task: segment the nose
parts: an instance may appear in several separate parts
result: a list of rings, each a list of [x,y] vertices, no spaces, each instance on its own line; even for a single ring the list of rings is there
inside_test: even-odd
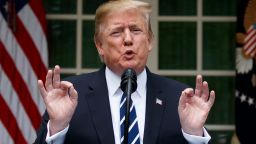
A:
[[[131,46],[133,43],[132,39],[132,35],[129,29],[125,29],[124,43],[125,46]]]

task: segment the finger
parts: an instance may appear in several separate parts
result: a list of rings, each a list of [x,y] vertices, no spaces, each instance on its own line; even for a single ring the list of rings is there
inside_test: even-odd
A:
[[[205,80],[203,83],[203,85],[202,96],[201,96],[204,101],[208,101],[209,95],[209,91],[208,84]]]
[[[196,86],[195,91],[195,95],[200,97],[202,92],[202,76],[201,75],[197,75],[196,80]]]
[[[193,89],[192,88],[188,88],[183,91],[182,92],[181,96],[180,97],[179,104],[179,108],[181,108],[181,110],[185,108],[186,108],[186,106],[190,99],[193,95]]]
[[[60,68],[57,64],[54,69],[53,78],[53,87],[56,88],[60,88]]]
[[[61,81],[60,84],[61,89],[62,89],[68,92],[68,89],[72,87],[73,85],[73,84],[67,81]]]
[[[46,90],[48,91],[53,89],[52,82],[52,77],[53,75],[52,70],[48,70],[46,77],[45,86]]]
[[[74,102],[76,102],[78,99],[78,94],[73,85],[69,88],[70,99]]]
[[[191,88],[187,88],[184,90],[185,96],[190,97],[192,97],[194,94],[194,90]]]
[[[42,80],[38,80],[38,85],[40,93],[43,99],[47,96],[47,93],[43,84]]]
[[[215,97],[215,92],[213,90],[210,92],[210,96],[208,102],[210,107],[212,107],[213,103],[214,105]]]

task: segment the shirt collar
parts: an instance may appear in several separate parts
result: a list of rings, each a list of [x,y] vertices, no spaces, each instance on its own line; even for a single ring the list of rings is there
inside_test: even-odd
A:
[[[107,67],[106,68],[105,73],[107,84],[108,89],[109,93],[109,96],[113,96],[116,92],[121,91],[120,86],[121,78],[120,76],[116,74]],[[147,76],[146,69],[145,69],[138,75],[137,76],[137,88],[136,92],[138,92],[139,96],[145,96],[146,94],[146,88]]]

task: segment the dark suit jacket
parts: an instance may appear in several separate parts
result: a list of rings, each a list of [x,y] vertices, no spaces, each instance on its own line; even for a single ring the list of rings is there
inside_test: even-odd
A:
[[[74,144],[115,144],[111,115],[108,92],[105,75],[105,67],[98,71],[87,74],[71,77],[65,80],[72,82],[79,95],[77,108],[71,120],[69,129],[66,136],[65,143]],[[147,85],[146,113],[144,135],[144,144],[180,144],[187,143],[182,134],[178,113],[178,103],[180,94],[187,86],[179,82],[162,77],[151,73],[147,69]],[[45,139],[47,131],[46,127],[48,120],[48,114],[44,114],[42,123],[40,128],[38,131],[35,143],[45,143]],[[163,101],[162,105],[156,103],[157,98]]]

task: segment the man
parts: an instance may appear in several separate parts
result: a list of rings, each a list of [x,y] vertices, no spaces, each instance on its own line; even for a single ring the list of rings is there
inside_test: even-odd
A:
[[[197,75],[195,91],[183,84],[151,73],[146,67],[147,59],[153,45],[153,34],[151,30],[149,14],[150,12],[150,5],[141,1],[127,0],[117,0],[108,2],[99,7],[96,12],[95,23],[95,44],[99,54],[105,66],[98,71],[93,73],[76,76],[66,79],[68,81],[60,81],[60,67],[56,65],[53,71],[49,70],[47,74],[45,85],[40,79],[38,83],[42,96],[46,105],[47,113],[44,115],[42,124],[35,143],[72,143],[76,144],[80,143],[93,144],[118,144],[123,143],[123,135],[120,126],[123,122],[120,115],[122,103],[121,98],[123,94],[120,88],[121,74],[128,68],[134,69],[138,78],[137,82],[138,86],[137,90],[133,93],[131,98],[135,107],[136,117],[130,128],[135,133],[133,128],[136,127],[137,134],[132,143],[157,144],[205,143],[208,143],[210,137],[203,127],[209,112],[214,102],[215,96],[213,91],[209,92],[207,82],[202,82],[202,77]]]

